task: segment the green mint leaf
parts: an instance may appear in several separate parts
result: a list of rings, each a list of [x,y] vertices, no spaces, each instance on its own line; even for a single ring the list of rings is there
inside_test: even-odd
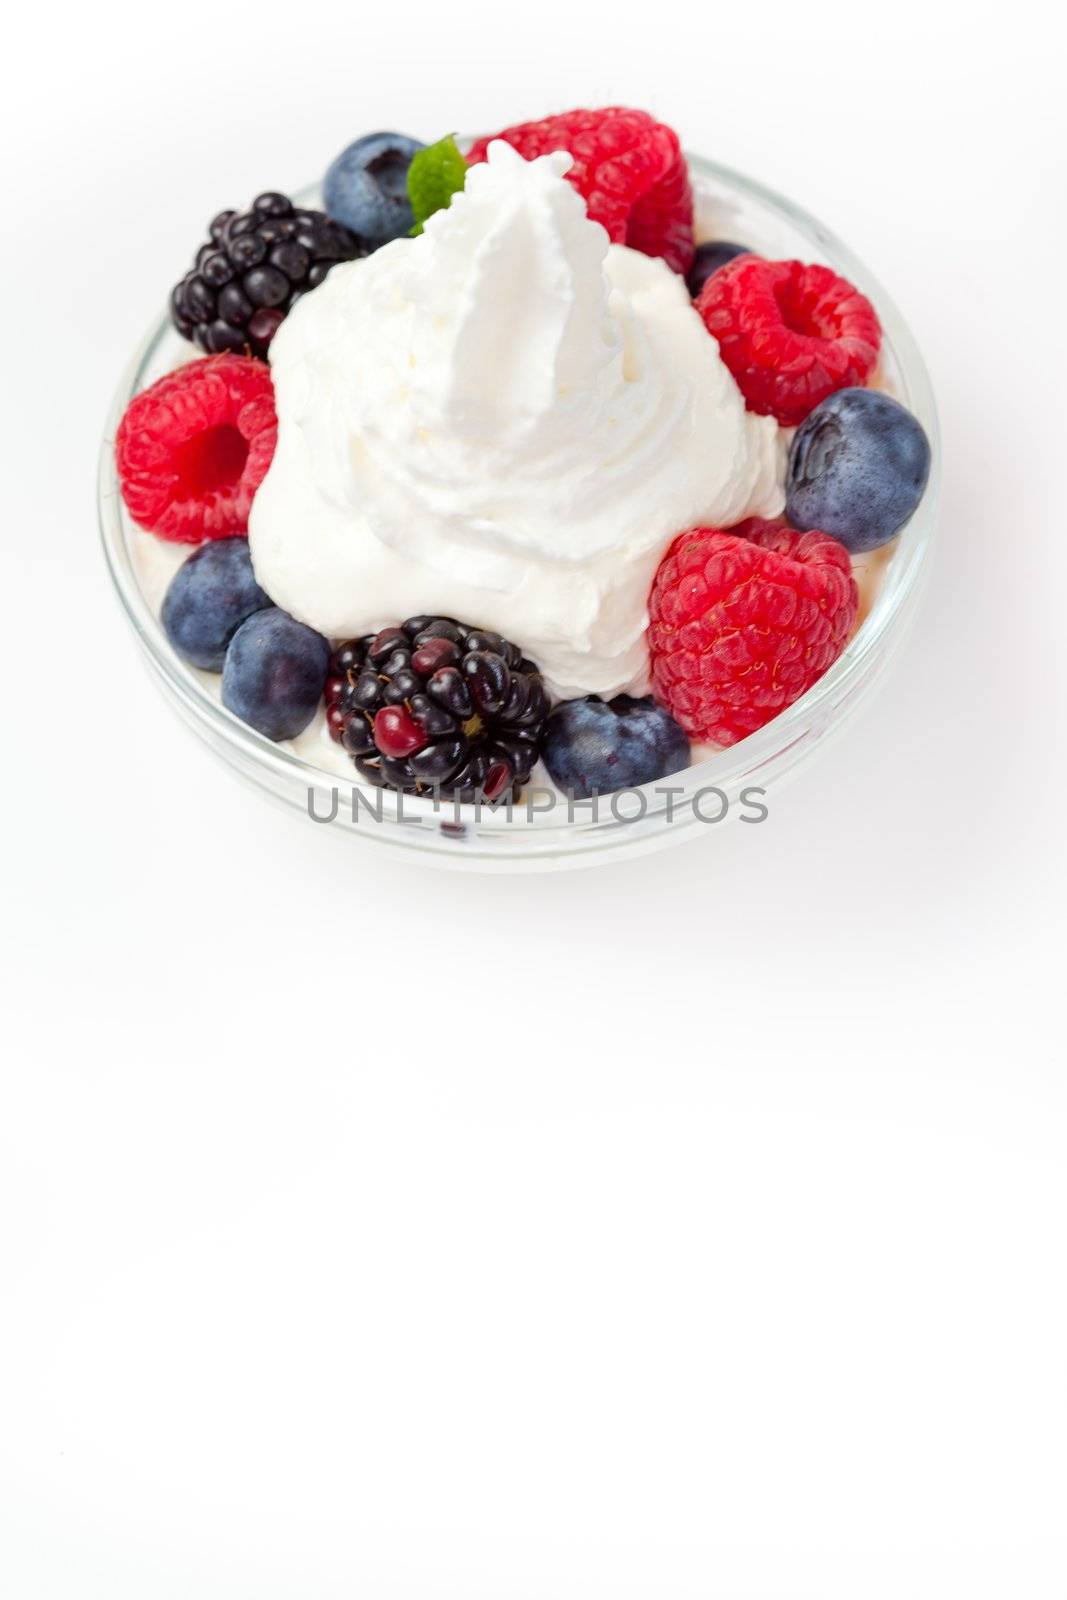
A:
[[[427,219],[436,212],[448,207],[454,194],[464,189],[467,168],[465,160],[452,136],[448,136],[415,154],[408,171],[407,188],[416,221],[411,231],[413,235],[420,234]]]

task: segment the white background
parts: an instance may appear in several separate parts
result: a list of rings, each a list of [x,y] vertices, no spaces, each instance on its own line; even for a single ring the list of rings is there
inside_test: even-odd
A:
[[[1065,618],[1063,101],[1058,51],[1033,4],[599,6],[542,3],[183,4],[34,9],[20,48],[9,35],[3,96],[4,727],[7,873],[0,1150],[0,1587],[4,1600],[679,1599],[1060,1600],[1067,1594],[1065,1104],[1061,1030],[1064,771],[1057,658]],[[770,820],[634,863],[541,879],[465,877],[383,859],[258,802],[183,731],[144,675],[105,578],[94,527],[93,461],[109,395],[128,355],[216,209],[313,179],[348,139],[382,125],[428,137],[612,99],[653,107],[691,144],[793,195],[843,234],[891,289],[925,350],[943,411],[946,491],[933,583],[909,649],[863,721],[772,802]]]

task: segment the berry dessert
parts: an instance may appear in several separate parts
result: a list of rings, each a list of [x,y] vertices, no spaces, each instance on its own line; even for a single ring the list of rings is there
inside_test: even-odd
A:
[[[709,214],[676,132],[644,110],[611,107],[558,113],[461,146],[382,131],[355,138],[327,167],[318,207],[267,189],[245,211],[220,211],[170,297],[176,359],[131,400],[114,437],[115,465],[144,587],[172,649],[235,717],[316,767],[398,795],[497,805],[537,782],[578,800],[657,783],[756,733],[808,692],[849,646],[929,478],[930,445],[896,391],[876,304],[824,260],[800,260],[735,209]]]

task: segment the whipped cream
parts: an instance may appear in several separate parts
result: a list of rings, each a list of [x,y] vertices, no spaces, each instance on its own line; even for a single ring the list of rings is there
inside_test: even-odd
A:
[[[775,515],[783,508],[781,447],[775,422],[750,414],[679,279],[664,263],[610,243],[564,176],[572,158],[561,152],[529,162],[497,141],[448,209],[431,217],[422,236],[388,244],[366,259],[338,265],[286,318],[270,348],[279,424],[275,459],[253,502],[249,542],[258,579],[277,604],[331,638],[359,635],[421,612],[449,614],[503,633],[521,646],[559,694],[642,692],[647,688],[646,601],[653,574],[670,539],[694,524],[730,525],[749,515]]]

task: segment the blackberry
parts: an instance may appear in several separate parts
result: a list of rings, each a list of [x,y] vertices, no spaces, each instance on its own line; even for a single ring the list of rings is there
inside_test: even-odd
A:
[[[341,644],[332,656],[325,691],[327,724],[333,737],[348,751],[361,775],[374,784],[417,794],[431,791],[466,802],[481,797],[494,801],[527,780],[538,757],[550,701],[538,668],[516,646],[495,633],[444,618],[417,615],[399,626]]]
[[[209,353],[240,352],[263,358],[278,327],[303,293],[318,286],[336,263],[367,255],[367,246],[361,238],[320,211],[297,209],[285,195],[270,192],[260,195],[247,212],[223,211],[210,223],[210,240],[200,247],[193,267],[171,293],[171,318],[179,333]]]

